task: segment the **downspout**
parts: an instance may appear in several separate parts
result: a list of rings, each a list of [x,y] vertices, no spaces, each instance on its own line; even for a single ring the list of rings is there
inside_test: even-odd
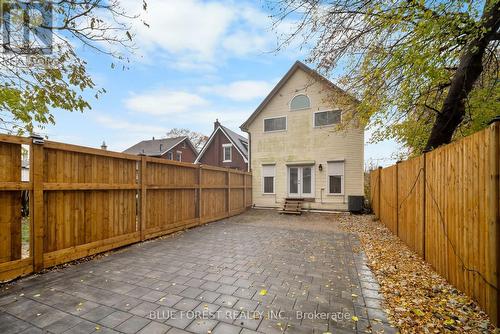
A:
[[[250,172],[251,170],[251,149],[252,145],[251,140],[251,134],[249,132],[245,131],[248,135],[248,156],[247,171]]]

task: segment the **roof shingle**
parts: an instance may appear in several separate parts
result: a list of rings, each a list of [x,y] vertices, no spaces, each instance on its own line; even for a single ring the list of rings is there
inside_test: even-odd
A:
[[[160,139],[145,140],[138,143],[129,148],[122,153],[137,155],[141,154],[148,156],[160,156],[164,154],[175,146],[182,141],[188,137],[182,136],[180,137]]]

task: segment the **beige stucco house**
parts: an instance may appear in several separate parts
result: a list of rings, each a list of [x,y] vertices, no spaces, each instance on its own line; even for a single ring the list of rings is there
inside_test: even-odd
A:
[[[358,126],[356,121],[351,121],[341,130],[337,124],[346,120],[345,112],[332,102],[332,90],[346,94],[328,80],[301,62],[296,62],[250,117],[240,128],[249,134],[250,146],[249,158],[251,170],[253,174],[253,200],[256,207],[281,207],[286,198],[300,198],[305,200],[303,208],[327,210],[347,210],[348,195],[363,196],[364,128]],[[358,103],[352,98],[353,104]]]

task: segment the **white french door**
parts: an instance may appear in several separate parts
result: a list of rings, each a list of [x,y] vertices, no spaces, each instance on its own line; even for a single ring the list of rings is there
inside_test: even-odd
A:
[[[288,166],[288,196],[291,197],[303,198],[308,197],[314,197],[314,166]]]

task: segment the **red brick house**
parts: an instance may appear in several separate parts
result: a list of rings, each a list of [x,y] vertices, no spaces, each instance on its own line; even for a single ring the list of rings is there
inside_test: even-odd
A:
[[[217,120],[214,123],[214,130],[195,161],[197,163],[228,168],[232,168],[244,171],[248,171],[248,140],[244,137],[223,126],[217,121]]]
[[[160,139],[145,140],[138,143],[122,152],[124,153],[136,155],[143,155],[185,162],[189,162],[193,163],[198,155],[197,151],[187,136],[180,137]]]

